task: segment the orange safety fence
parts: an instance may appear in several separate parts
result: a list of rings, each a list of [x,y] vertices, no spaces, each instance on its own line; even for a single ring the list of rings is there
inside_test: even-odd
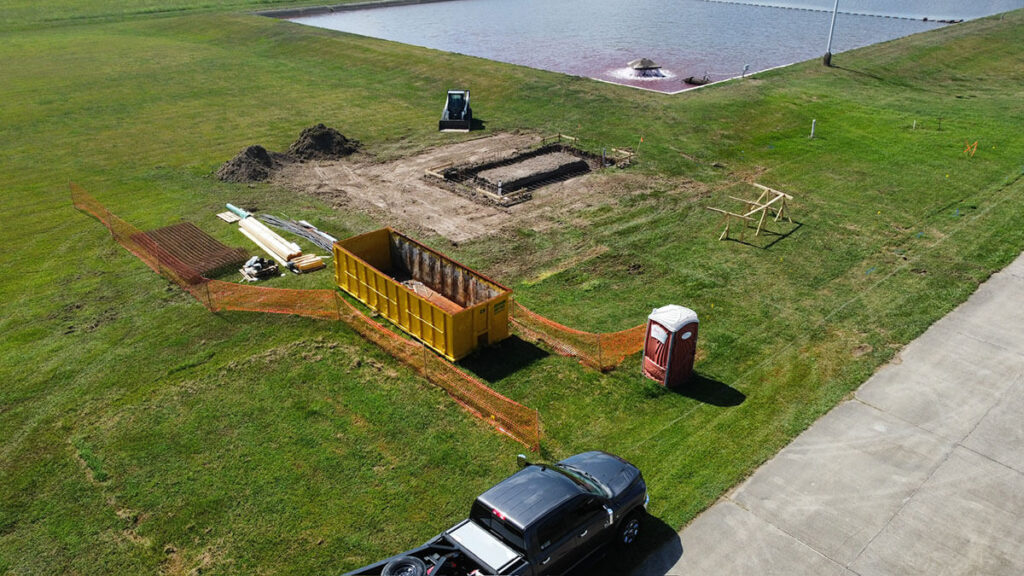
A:
[[[287,289],[263,287],[209,279],[206,282],[212,311],[242,311],[287,314],[331,320],[339,320],[338,306],[335,291],[324,289]]]
[[[642,350],[646,325],[642,324],[622,331],[611,333],[593,333],[577,330],[552,321],[531,311],[514,300],[512,310],[512,323],[519,333],[527,339],[545,342],[559,354],[578,358],[585,364],[602,371],[610,370],[616,367],[628,356]]]
[[[76,184],[70,183],[72,201],[75,207],[94,216],[107,227],[116,241],[139,258],[153,270],[186,290],[211,311],[246,311],[298,315],[312,318],[343,321],[366,339],[376,344],[432,383],[442,388],[463,407],[498,430],[535,451],[539,449],[540,433],[539,413],[504,396],[430,351],[423,345],[400,336],[364,314],[335,290],[301,290],[261,287],[209,279],[204,277],[148,239],[140,230],[118,218]]]

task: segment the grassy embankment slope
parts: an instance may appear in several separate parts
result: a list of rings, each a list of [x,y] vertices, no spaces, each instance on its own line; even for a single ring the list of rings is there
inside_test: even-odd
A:
[[[452,247],[431,238],[426,240],[513,286],[524,304],[567,324],[593,330],[620,329],[640,322],[652,306],[678,301],[701,312],[701,389],[690,396],[667,393],[639,377],[636,357],[606,376],[515,341],[465,363],[507,394],[541,411],[549,457],[597,447],[620,453],[643,467],[651,485],[653,529],[677,528],[774,452],[1024,248],[1022,100],[1024,13],[979,21],[838,56],[831,71],[811,63],[673,97],[230,13],[211,2],[179,17],[121,16],[92,1],[72,20],[49,22],[43,8],[22,3],[0,34],[0,95],[3,276],[0,299],[0,572],[110,574],[203,571],[215,573],[332,573],[418,543],[463,515],[472,496],[511,471],[516,444],[495,434],[343,325],[292,318],[210,313],[112,242],[100,225],[70,208],[65,182],[73,178],[125,219],[145,229],[188,218],[233,245],[244,245],[239,235],[210,217],[228,201],[307,218],[342,236],[384,224],[265,186],[227,186],[210,177],[217,165],[251,142],[282,151],[303,127],[321,120],[364,142],[368,154],[391,157],[449,140],[435,132],[438,95],[451,85],[470,86],[487,129],[579,132],[594,145],[628,145],[645,136],[638,167],[650,183],[571,214],[551,232],[512,231],[494,239]],[[734,183],[752,177],[795,194],[796,232],[767,248],[717,241],[719,219],[703,207],[728,205],[727,195],[748,194]],[[329,286],[325,273],[286,279],[278,285]],[[603,247],[603,255],[571,267],[573,255]],[[960,154],[965,140],[980,142],[973,159]],[[738,406],[716,406],[736,393],[746,396]],[[816,117],[819,138],[805,137]]]

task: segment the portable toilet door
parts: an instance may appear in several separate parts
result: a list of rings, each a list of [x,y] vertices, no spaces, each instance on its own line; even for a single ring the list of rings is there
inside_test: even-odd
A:
[[[668,305],[654,310],[649,316],[645,340],[642,366],[644,375],[660,383],[666,387],[673,388],[683,384],[691,377],[695,357],[698,326],[698,316],[692,309],[676,305]]]

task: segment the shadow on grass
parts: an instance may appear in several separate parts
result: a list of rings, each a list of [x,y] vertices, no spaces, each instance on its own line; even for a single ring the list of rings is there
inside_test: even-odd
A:
[[[794,221],[790,230],[779,232],[763,228],[760,236],[751,236],[755,240],[748,241],[730,237],[725,240],[765,250],[771,249],[774,245],[790,236],[803,227],[803,223]],[[765,243],[757,242],[757,239],[763,239]]]
[[[650,392],[650,396],[660,396],[670,394],[676,394],[693,399],[706,404],[722,407],[738,406],[744,402],[746,397],[743,393],[721,382],[698,373],[694,373],[686,383],[676,388],[667,388],[659,386]]]
[[[570,576],[627,576],[635,572],[641,564],[645,564],[645,574],[665,574],[682,557],[683,549],[677,535],[677,531],[657,517],[645,514],[641,524],[641,533],[634,546],[625,549],[614,544],[607,546],[603,553],[598,553],[571,572]]]
[[[832,67],[838,70],[843,70],[843,71],[862,76],[867,77],[883,82],[887,82],[887,79],[877,75],[863,71],[845,67],[833,64]]]
[[[862,70],[832,64],[832,68],[863,78],[869,78],[890,87],[908,87],[912,85],[908,80],[897,75],[886,77]],[[945,90],[929,85],[915,86],[915,90],[936,94],[944,94]]]
[[[460,365],[478,376],[491,383],[498,381],[550,355],[549,353],[535,345],[513,335],[493,346],[483,348],[476,353],[462,360]]]
[[[725,407],[738,406],[747,398],[743,393],[721,382],[699,374],[695,373],[685,385],[673,390],[676,393],[710,405]]]
[[[486,129],[486,122],[475,117],[471,119],[470,126],[470,131],[478,131]]]

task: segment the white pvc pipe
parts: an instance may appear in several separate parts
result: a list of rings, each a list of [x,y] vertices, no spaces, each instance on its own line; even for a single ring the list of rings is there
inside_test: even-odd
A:
[[[826,52],[826,54],[831,54],[831,49],[835,25],[839,2],[839,0],[836,0],[831,20],[830,30],[828,38],[828,42]]]

